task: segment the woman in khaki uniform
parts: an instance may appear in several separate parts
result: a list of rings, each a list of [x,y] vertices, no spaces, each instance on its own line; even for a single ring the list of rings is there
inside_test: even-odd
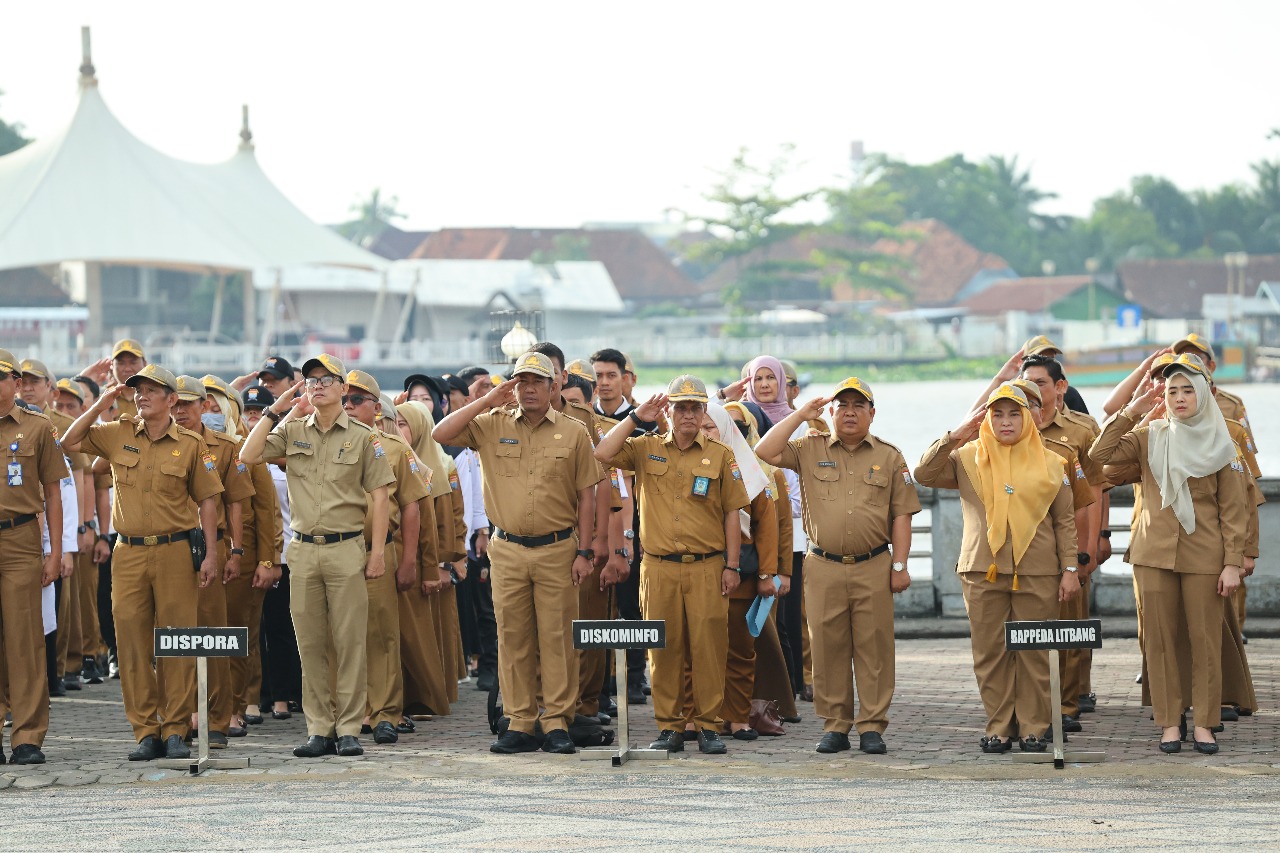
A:
[[[959,489],[963,516],[963,539],[957,568],[970,621],[974,669],[988,720],[981,746],[989,754],[1011,750],[1016,727],[1022,751],[1044,752],[1052,714],[1056,711],[1049,699],[1048,651],[1007,652],[1004,640],[1004,622],[1057,619],[1061,604],[1079,593],[1073,495],[1063,459],[1045,447],[1033,422],[1024,391],[1005,382],[990,395],[987,405],[933,445],[925,454],[915,472],[916,481],[928,487]]]
[[[1164,369],[1163,382],[1146,379],[1129,404],[1108,420],[1092,451],[1100,463],[1140,465],[1144,502],[1135,522],[1130,554],[1143,615],[1144,651],[1149,666],[1148,679],[1156,721],[1162,729],[1161,752],[1180,752],[1185,708],[1177,651],[1180,633],[1185,635],[1191,650],[1191,697],[1195,712],[1194,744],[1197,751],[1211,755],[1219,750],[1212,731],[1220,722],[1223,601],[1239,586],[1248,515],[1243,479],[1234,468],[1237,453],[1220,411],[1213,402],[1206,372],[1198,358],[1185,354]],[[1134,430],[1134,426],[1164,397],[1167,418]]]

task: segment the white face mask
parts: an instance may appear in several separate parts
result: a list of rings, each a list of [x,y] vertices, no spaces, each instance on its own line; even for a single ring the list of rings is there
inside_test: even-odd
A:
[[[216,432],[225,432],[226,419],[224,414],[218,413],[206,412],[201,415],[201,422],[210,429]]]

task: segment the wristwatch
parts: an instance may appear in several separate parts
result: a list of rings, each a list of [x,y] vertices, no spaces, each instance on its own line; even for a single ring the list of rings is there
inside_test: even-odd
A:
[[[258,565],[266,568],[270,569],[274,567],[273,561],[269,560],[262,560],[264,561],[259,561]]]
[[[1077,555],[1077,561],[1079,565],[1087,565],[1091,560],[1091,555],[1087,552],[1080,551]]]
[[[265,416],[271,420],[274,424],[278,425],[280,422],[283,416],[277,413],[272,408],[268,407],[263,410]]]
[[[633,408],[628,414],[628,416],[636,425],[641,426],[645,423],[636,413],[636,410]]]
[[[1078,570],[1078,566],[1065,566],[1063,571],[1075,574]]]
[[[634,530],[630,529],[625,529],[623,533],[624,538],[628,540],[634,540],[635,536]]]
[[[84,527],[90,530],[97,530],[97,522],[91,518],[90,520],[86,521]]]
[[[775,576],[771,574],[761,573],[756,577],[761,581],[771,580]]]
[[[622,556],[624,559],[629,560],[630,558],[630,553],[625,547],[620,549],[616,549],[612,552],[616,555]]]
[[[230,549],[229,554],[235,556],[243,556],[245,552],[243,548],[236,548],[234,547]]]
[[[593,549],[578,549],[575,555],[591,560],[595,560],[595,554]]]
[[[78,525],[76,530],[77,534],[83,534],[88,531],[88,527],[83,524]]]
[[[724,568],[727,571],[740,572],[740,566],[730,566],[726,564]]]
[[[907,570],[907,564],[904,562],[895,562],[891,564],[892,571],[897,572],[901,572]]]
[[[1109,529],[1105,529],[1099,532],[1099,537],[1106,539],[1110,539],[1112,535],[1112,531]]]

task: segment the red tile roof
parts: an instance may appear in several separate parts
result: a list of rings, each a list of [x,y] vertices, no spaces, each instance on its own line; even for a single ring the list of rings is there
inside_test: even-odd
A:
[[[1226,294],[1227,268],[1222,258],[1207,260],[1138,260],[1121,262],[1116,268],[1126,297],[1142,305],[1148,314],[1158,317],[1184,319],[1202,317],[1202,297],[1206,294]],[[1261,282],[1280,282],[1280,255],[1250,255],[1245,270],[1245,295],[1252,296]]]
[[[0,271],[0,305],[7,307],[27,307],[36,308],[61,307],[74,304],[70,297],[54,279],[40,268],[27,267]]]
[[[1086,275],[1045,277],[1001,280],[992,284],[977,294],[960,303],[960,307],[967,309],[970,314],[991,316],[1003,314],[1010,311],[1022,311],[1030,313],[1046,311],[1055,303],[1089,284],[1090,277]]]
[[[446,228],[429,235],[409,256],[415,259],[460,259],[527,260],[539,252],[554,252],[557,248],[557,238],[568,237],[585,240],[587,258],[603,263],[623,300],[642,302],[687,299],[695,287],[659,247],[640,231],[628,229]]]

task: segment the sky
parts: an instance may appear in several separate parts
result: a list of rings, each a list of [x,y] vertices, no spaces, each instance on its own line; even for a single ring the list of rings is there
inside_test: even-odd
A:
[[[589,222],[649,222],[710,211],[701,195],[743,146],[761,163],[793,144],[797,166],[782,188],[798,191],[848,182],[851,143],[921,164],[959,152],[972,159],[1015,154],[1039,189],[1059,194],[1041,212],[1086,215],[1094,199],[1119,191],[1137,174],[1165,175],[1186,190],[1250,180],[1249,162],[1280,157],[1280,140],[1266,137],[1280,122],[1274,37],[1280,30],[1280,2],[1075,2],[788,2],[511,3],[221,1],[217,3],[131,2],[127,4],[62,0],[0,10],[0,116],[38,137],[63,127],[74,110],[82,25],[90,25],[101,93],[121,121],[145,142],[175,157],[209,163],[230,157],[238,142],[240,105],[248,103],[259,161],[276,184],[311,218],[329,223],[350,219],[350,207],[378,186],[407,216],[400,227],[485,226],[567,227]]]

